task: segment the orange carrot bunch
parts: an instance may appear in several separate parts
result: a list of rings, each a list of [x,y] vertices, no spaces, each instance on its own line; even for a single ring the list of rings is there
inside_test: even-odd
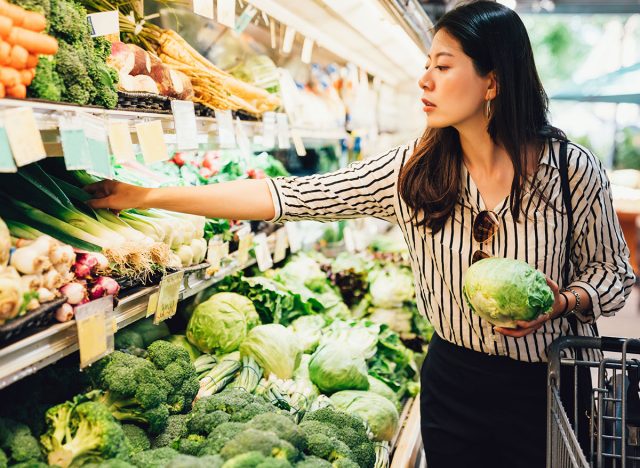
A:
[[[57,39],[43,33],[46,26],[46,19],[42,14],[28,11],[18,6],[9,3],[5,0],[0,0],[0,97],[26,98],[26,87],[30,85],[35,75],[35,69],[40,55],[54,55],[58,49]]]

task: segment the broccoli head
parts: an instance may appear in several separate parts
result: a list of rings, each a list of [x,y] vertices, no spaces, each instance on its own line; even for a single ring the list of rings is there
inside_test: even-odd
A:
[[[210,455],[202,457],[198,457],[187,455],[180,455],[171,461],[171,468],[221,468],[225,461],[218,455]]]
[[[119,459],[110,459],[104,461],[100,463],[91,463],[82,465],[83,468],[136,468],[126,461]]]
[[[318,457],[310,456],[301,461],[294,466],[297,468],[333,468],[333,465],[328,461]]]
[[[359,464],[354,461],[350,459],[344,458],[336,460],[333,464],[333,468],[359,468],[360,466]],[[368,466],[372,466],[374,465],[370,465]]]
[[[171,466],[171,462],[181,454],[175,450],[168,447],[162,447],[164,448],[153,449],[141,452],[133,456],[131,460],[132,464],[139,468],[164,468],[167,466]]]
[[[220,425],[213,430],[208,436],[205,444],[201,450],[200,455],[213,454],[219,453],[226,444],[226,443],[245,430],[248,426],[244,423],[232,422],[228,422]]]
[[[238,434],[232,439],[225,444],[220,453],[227,460],[246,452],[251,451],[256,451],[260,452],[266,457],[270,457],[284,459],[291,461],[295,460],[298,456],[298,450],[288,442],[281,439],[272,432],[258,430],[249,428]]]
[[[351,459],[353,456],[352,452],[346,444],[338,439],[322,433],[307,434],[308,454],[333,462],[343,458]]]
[[[187,427],[187,415],[178,414],[180,415],[173,415],[169,416],[167,425],[165,429],[153,439],[151,443],[154,448],[158,448],[172,445],[177,440],[187,436],[188,432]]]
[[[129,449],[122,428],[104,405],[91,401],[85,401],[80,403],[74,402],[66,402],[51,408],[46,415],[48,430],[41,438],[41,442],[47,453],[49,464],[64,467],[88,461],[94,462],[111,458],[127,458]]]
[[[278,459],[270,457],[265,459],[265,460],[257,465],[256,468],[292,468],[293,465],[288,461],[284,459]]]
[[[35,460],[29,460],[31,461],[27,461],[15,464],[10,465],[11,468],[51,468],[49,467],[51,466],[44,462]]]
[[[143,451],[151,449],[151,443],[144,430],[137,426],[132,424],[123,424],[122,428],[130,448],[130,455]]]
[[[307,451],[307,444],[305,434],[295,422],[285,415],[273,413],[264,413],[255,417],[247,423],[248,427],[264,431],[270,431],[274,433],[280,438],[289,442],[301,452]]]
[[[187,424],[188,432],[194,434],[198,434],[206,436],[210,434],[215,428],[224,423],[230,421],[231,417],[229,414],[219,410],[208,413],[204,412],[192,413],[189,417]]]
[[[224,468],[252,468],[256,467],[261,463],[265,461],[266,457],[261,452],[257,451],[251,451],[244,453],[240,454],[228,460],[223,464]]]
[[[169,415],[168,396],[172,389],[166,380],[162,371],[158,369],[148,360],[119,351],[115,351],[89,368],[88,373],[93,385],[96,390],[87,394],[90,399],[104,403],[118,420],[148,425],[151,434],[158,434],[166,427]]]
[[[186,437],[173,442],[170,446],[182,454],[188,455],[195,456],[201,455],[203,451],[203,447],[205,447],[207,443],[207,438],[201,435],[195,434],[191,434]],[[211,455],[217,453],[217,451],[211,451]]]
[[[13,464],[25,462],[42,460],[42,454],[37,439],[33,436],[29,427],[24,424],[5,418],[0,418],[0,447],[9,463]]]
[[[114,346],[116,350],[145,349],[144,342],[140,334],[129,328],[124,329],[119,331],[114,335]]]

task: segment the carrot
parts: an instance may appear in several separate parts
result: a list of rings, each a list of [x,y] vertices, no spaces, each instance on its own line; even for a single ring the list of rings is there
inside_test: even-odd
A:
[[[39,60],[39,56],[34,54],[29,54],[26,64],[27,68],[35,68],[37,65]]]
[[[45,16],[39,13],[27,11],[24,18],[23,22],[21,26],[26,29],[36,32],[42,32],[46,27],[46,20]]]
[[[27,12],[22,8],[18,6],[9,3],[4,0],[0,0],[0,15],[10,18],[15,26],[20,26],[22,25]]]
[[[11,50],[10,57],[10,67],[11,67],[17,70],[23,70],[26,66],[27,61],[29,53],[25,48],[19,45],[14,45]]]
[[[35,75],[33,69],[25,69],[20,71],[21,84],[28,86],[31,84]]]
[[[11,46],[9,43],[2,41],[0,41],[0,66],[9,64],[10,59]]]
[[[4,98],[6,95],[5,87],[4,84],[0,83],[0,98]]]
[[[17,98],[26,98],[26,86],[22,84],[18,84],[14,86],[7,88],[6,91],[7,96]]]
[[[13,26],[13,23],[11,19],[5,16],[0,16],[0,37],[5,38],[9,35],[10,31]]]
[[[8,67],[0,67],[0,83],[4,84],[7,87],[11,87],[16,85],[20,83],[20,76],[19,72],[12,68]]]
[[[6,41],[14,45],[19,45],[23,47],[29,52],[33,54],[54,55],[58,49],[58,44],[55,38],[44,34],[38,33],[19,27],[13,27]]]

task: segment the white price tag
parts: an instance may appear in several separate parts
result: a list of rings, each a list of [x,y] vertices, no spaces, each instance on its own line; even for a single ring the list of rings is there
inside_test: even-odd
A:
[[[273,263],[278,263],[285,259],[287,246],[288,246],[287,231],[285,228],[279,228],[275,233],[275,245],[273,259]]]
[[[174,120],[177,148],[179,150],[194,150],[198,149],[198,144],[197,125],[194,105],[193,101],[172,100],[171,104]]]
[[[254,240],[255,246],[255,250],[256,258],[259,270],[263,272],[268,270],[273,267],[273,260],[270,251],[266,234],[260,233],[255,236]]]
[[[214,19],[214,4],[213,0],[193,0],[193,12],[199,15],[210,19]]]
[[[154,319],[154,324],[157,324],[173,316],[176,311],[179,298],[179,294],[184,278],[184,271],[180,269],[180,271],[164,276],[161,281],[159,287],[157,304]]]
[[[249,227],[247,227],[240,230],[238,234],[239,240],[237,255],[237,261],[240,266],[243,266],[247,264],[249,259],[249,252],[253,244],[253,235]]]
[[[343,236],[346,250],[350,253],[354,253],[357,251],[355,238],[354,233],[351,227],[346,226],[343,231]]]
[[[313,40],[306,37],[305,38],[303,44],[301,55],[301,60],[302,62],[307,64],[311,63],[313,47],[314,46],[314,42]]]
[[[293,47],[294,39],[295,41],[296,30],[290,26],[286,26],[282,47],[282,52],[285,54],[289,54]]]
[[[168,153],[161,121],[159,120],[148,121],[136,124],[136,129],[140,146],[145,162],[150,163],[161,161],[169,159]]]
[[[235,132],[234,128],[232,115],[230,110],[215,110],[215,116],[218,126],[218,137],[220,148],[236,148]]]
[[[74,116],[64,116],[60,118],[58,124],[66,169],[69,170],[84,170],[91,169],[90,159],[87,139],[83,129],[82,114]]]
[[[87,21],[89,25],[90,31],[92,37],[104,36],[114,34],[119,34],[119,13],[115,9],[114,11],[110,11],[88,14],[87,17]]]
[[[291,128],[290,132],[294,145],[294,147],[298,156],[303,157],[307,155],[306,150],[301,136],[297,129]]]
[[[290,143],[289,124],[287,115],[284,113],[277,113],[277,120],[278,142],[278,147],[281,149],[290,149]]]
[[[302,249],[302,240],[300,232],[297,224],[290,222],[284,224],[287,234],[289,244],[290,248],[292,254],[297,252]]]
[[[217,21],[221,24],[230,28],[235,28],[235,16],[236,0],[217,0]]]
[[[276,129],[276,112],[265,112],[263,115],[263,128],[262,143],[264,147],[270,149],[275,147]]]
[[[271,48],[276,50],[277,46],[276,22],[272,21],[269,24],[270,38]]]
[[[133,161],[135,160],[135,153],[132,141],[129,124],[127,122],[113,121],[108,123],[108,135],[112,153],[118,162]]]
[[[110,179],[113,177],[113,171],[111,165],[111,157],[109,151],[106,121],[102,118],[94,116],[86,115],[82,121],[84,131],[87,141],[90,164],[89,172],[103,178]]]
[[[234,29],[236,33],[240,34],[244,31],[251,21],[255,16],[258,10],[252,5],[248,5],[241,14],[237,21]]]
[[[240,119],[238,117],[236,120],[236,131],[238,146],[240,150],[241,154],[244,159],[246,164],[249,164],[250,159],[253,154],[251,150],[251,144]]]
[[[223,250],[222,251],[223,242],[220,236],[215,236],[209,239],[207,253],[207,261],[210,265],[212,270],[215,271],[219,270],[221,266]]]
[[[4,125],[16,165],[20,167],[37,161],[46,157],[46,153],[40,132],[37,125],[33,111],[31,108],[24,107],[5,111],[3,114]]]
[[[75,308],[75,317],[77,330],[80,355],[80,369],[90,365],[114,350],[114,341],[113,337],[114,331],[112,316],[113,312],[113,296],[110,295],[87,303]]]

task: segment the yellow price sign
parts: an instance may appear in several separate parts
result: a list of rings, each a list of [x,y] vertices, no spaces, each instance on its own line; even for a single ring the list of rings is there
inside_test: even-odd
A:
[[[237,255],[237,261],[240,266],[243,266],[247,264],[249,259],[249,252],[253,244],[254,235],[251,232],[249,227],[243,229],[238,233],[239,241]]]
[[[176,313],[180,290],[183,283],[184,275],[184,271],[180,271],[164,276],[160,283],[157,304],[154,319],[154,324],[157,324],[172,317]]]
[[[75,317],[77,330],[80,355],[80,369],[88,366],[113,351],[113,338],[114,330],[112,317],[113,307],[113,296],[107,296],[77,307],[75,313]]]

